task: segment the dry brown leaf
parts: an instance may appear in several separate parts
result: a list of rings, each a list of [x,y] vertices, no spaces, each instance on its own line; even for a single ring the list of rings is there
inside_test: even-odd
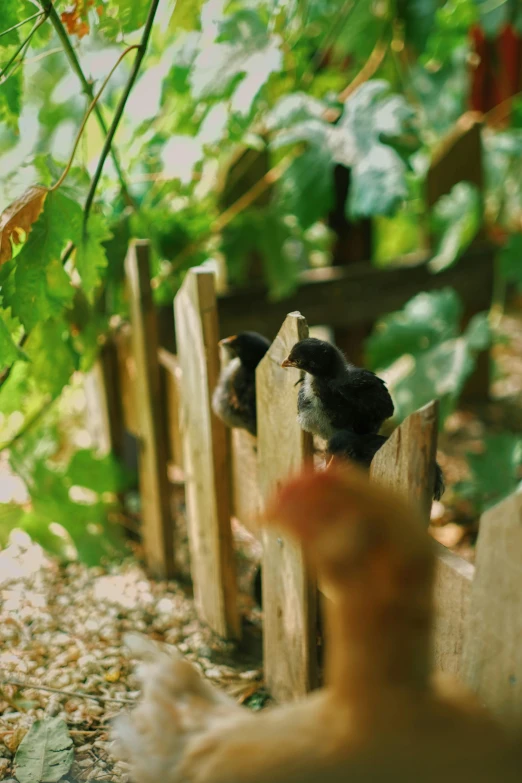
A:
[[[10,260],[12,256],[12,250],[11,237],[14,244],[19,244],[22,238],[21,232],[28,234],[41,213],[48,190],[40,186],[30,186],[23,194],[4,210],[0,217],[0,265]]]

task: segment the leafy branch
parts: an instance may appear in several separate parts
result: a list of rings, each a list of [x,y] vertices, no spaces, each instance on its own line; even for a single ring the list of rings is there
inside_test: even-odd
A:
[[[91,103],[94,99],[94,92],[93,87],[85,75],[69,37],[51,1],[50,2],[43,7],[48,10],[49,18],[62,45],[65,53],[73,70],[79,79],[84,93]],[[136,203],[130,193],[126,182],[123,173],[116,149],[112,146],[111,151],[111,155],[121,188],[122,196],[128,205],[136,208]],[[99,105],[95,104],[94,112],[99,124],[101,131],[105,137],[108,133],[108,128]]]
[[[26,37],[0,72],[0,78],[3,82],[7,78],[10,66],[16,61],[18,57],[26,48],[34,35],[37,31],[44,23],[48,17],[49,13],[48,8],[41,14],[41,18],[33,26],[27,37]]]
[[[106,136],[103,148],[88,192],[84,209],[84,231],[85,231],[96,192],[105,162],[111,150],[113,140],[130,94],[137,77],[146,52],[155,16],[159,5],[160,0],[152,0],[142,36],[128,81],[118,104],[110,127]]]
[[[19,28],[23,26],[30,21],[42,15],[43,11],[38,11],[36,13],[21,21],[9,28],[0,32],[0,38]]]

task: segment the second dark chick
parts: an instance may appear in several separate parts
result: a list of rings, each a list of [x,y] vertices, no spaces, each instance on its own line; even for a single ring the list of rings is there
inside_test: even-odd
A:
[[[219,379],[212,397],[212,410],[228,427],[245,429],[253,435],[257,435],[256,408],[256,398],[255,375],[257,366],[266,353],[270,345],[270,341],[262,335],[255,332],[244,332],[221,340],[219,344],[223,347],[230,360],[226,366],[222,368]]]
[[[386,436],[375,434],[360,435],[349,431],[339,431],[328,441],[327,451],[328,455],[348,459],[369,469],[374,456],[388,439]],[[433,498],[438,501],[443,495],[445,488],[444,477],[440,466],[436,462],[433,494]]]
[[[295,344],[282,366],[296,368],[306,373],[298,396],[298,419],[302,429],[327,440],[339,430],[349,430],[357,434],[377,433],[384,421],[393,415],[394,407],[390,394],[383,380],[370,371],[350,364],[341,351],[330,343],[313,338],[307,338]]]

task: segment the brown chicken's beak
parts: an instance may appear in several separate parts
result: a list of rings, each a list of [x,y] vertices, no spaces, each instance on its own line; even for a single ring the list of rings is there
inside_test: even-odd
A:
[[[293,361],[288,358],[281,363],[281,367],[285,368],[292,367],[297,368],[297,364]]]
[[[221,346],[233,344],[237,337],[238,336],[234,335],[229,337],[221,339],[218,344]]]

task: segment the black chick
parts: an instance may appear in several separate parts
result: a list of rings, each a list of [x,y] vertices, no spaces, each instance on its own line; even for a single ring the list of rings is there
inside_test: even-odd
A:
[[[368,370],[350,364],[339,349],[327,342],[313,338],[307,338],[295,344],[286,360],[282,363],[282,367],[293,367],[306,372],[298,397],[298,419],[302,429],[327,440],[340,430],[349,430],[358,434],[377,433],[384,421],[393,415],[394,405],[384,381]]]
[[[364,435],[357,434],[352,432],[343,430],[339,431],[330,438],[327,448],[328,455],[332,457],[336,456],[349,459],[369,469],[373,458],[378,450],[384,445],[388,438],[385,436],[373,433]],[[438,501],[443,495],[445,488],[444,477],[440,466],[436,462],[433,498]]]
[[[263,336],[255,332],[243,332],[222,340],[218,343],[224,348],[231,360],[221,371],[219,379],[212,398],[212,410],[228,427],[245,429],[255,436],[257,432],[256,419],[256,399],[255,376],[256,367],[264,356],[270,346],[270,341]]]

